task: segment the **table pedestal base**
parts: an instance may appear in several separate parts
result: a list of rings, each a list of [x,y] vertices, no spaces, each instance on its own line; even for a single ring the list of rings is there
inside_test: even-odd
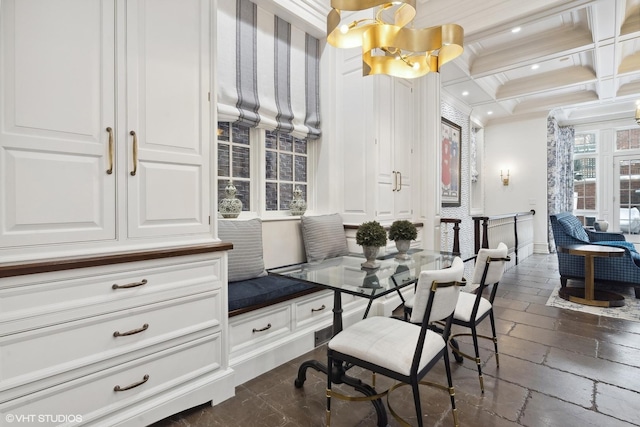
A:
[[[562,287],[559,291],[559,296],[564,299],[572,302],[587,305],[601,307],[620,307],[625,305],[623,296],[614,292],[594,290],[594,299],[585,299],[585,288],[567,287]]]

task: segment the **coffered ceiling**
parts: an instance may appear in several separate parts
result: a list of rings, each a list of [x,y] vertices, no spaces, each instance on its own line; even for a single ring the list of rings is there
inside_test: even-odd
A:
[[[640,98],[640,0],[416,0],[417,14],[414,26],[420,28],[455,23],[464,27],[464,54],[442,67],[440,74],[444,92],[470,106],[472,118],[485,124],[492,120],[533,113],[554,112],[561,122],[572,123],[629,118],[629,125],[635,125],[634,116],[635,104]],[[326,15],[330,9],[331,0],[260,0],[260,6],[270,5],[290,19],[301,21],[308,31],[320,38],[325,37]]]
[[[588,121],[628,117],[632,125],[636,101],[640,99],[640,0],[453,0],[418,0],[416,27],[429,27],[449,22],[461,25],[465,30],[464,54],[441,69],[441,81],[445,92],[472,107],[472,116],[485,123],[493,119],[552,110],[561,121],[577,123]]]

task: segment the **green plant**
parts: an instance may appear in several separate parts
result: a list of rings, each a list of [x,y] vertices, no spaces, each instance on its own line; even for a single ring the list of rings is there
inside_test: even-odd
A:
[[[387,238],[386,232],[382,225],[376,221],[371,221],[360,224],[356,233],[356,242],[358,245],[365,246],[381,247],[386,246]]]
[[[417,230],[414,224],[407,220],[395,220],[392,224],[389,230],[389,239],[394,241],[403,240],[415,240],[417,237]]]

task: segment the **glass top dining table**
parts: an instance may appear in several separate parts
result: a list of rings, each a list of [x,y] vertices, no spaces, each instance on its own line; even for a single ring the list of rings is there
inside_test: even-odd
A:
[[[324,260],[319,262],[299,264],[267,270],[269,274],[283,276],[316,285],[334,291],[333,318],[333,336],[342,330],[342,310],[341,295],[345,293],[369,299],[363,318],[367,316],[374,300],[390,293],[397,292],[404,304],[404,299],[400,290],[417,282],[421,271],[446,268],[450,266],[454,258],[452,253],[421,250],[411,254],[409,259],[397,259],[391,255],[385,259],[378,259],[379,267],[373,270],[361,267],[364,257],[358,253]],[[365,384],[358,379],[347,375],[348,366],[340,363],[329,370],[325,364],[317,360],[306,360],[300,365],[294,384],[296,388],[302,388],[306,379],[306,370],[310,368],[332,376],[332,381],[337,384],[343,383],[351,386],[365,395],[373,396],[377,393],[374,388]],[[379,427],[387,425],[387,416],[383,405],[379,399],[371,401],[377,413]]]
[[[340,292],[354,295],[372,300],[396,291],[416,282],[422,270],[440,269],[450,266],[454,256],[448,252],[440,252],[425,250],[421,250],[412,254],[409,259],[397,259],[392,256],[386,259],[378,259],[379,267],[375,269],[371,269],[360,267],[364,259],[361,255],[355,254],[327,259],[318,262],[298,264],[268,270],[269,274],[284,276]]]

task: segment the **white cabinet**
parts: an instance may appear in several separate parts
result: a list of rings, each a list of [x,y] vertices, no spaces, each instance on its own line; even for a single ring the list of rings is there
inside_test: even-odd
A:
[[[8,0],[0,2],[0,91],[3,95],[0,107],[0,205],[4,206],[0,220],[0,250],[55,244],[75,244],[83,242],[124,243],[131,239],[205,235],[209,232],[209,170],[210,0],[171,0],[162,2],[138,0]]]
[[[82,424],[111,425],[146,425],[193,406],[210,401],[216,405],[234,394],[234,374],[228,367],[227,344],[227,305],[225,271],[227,245],[211,244],[176,249],[116,254],[98,257],[81,257],[63,262],[57,259],[21,264],[0,264],[0,416],[28,420],[30,416],[63,414],[81,418]]]
[[[417,124],[414,115],[415,110],[412,81],[381,75],[362,77],[360,51],[342,50],[337,51],[340,74],[338,80],[337,127],[340,131],[337,136],[344,148],[344,176],[345,188],[343,217],[345,223],[359,223],[374,219],[384,223],[399,219],[411,219],[413,215],[412,178],[414,166],[413,147]]]

